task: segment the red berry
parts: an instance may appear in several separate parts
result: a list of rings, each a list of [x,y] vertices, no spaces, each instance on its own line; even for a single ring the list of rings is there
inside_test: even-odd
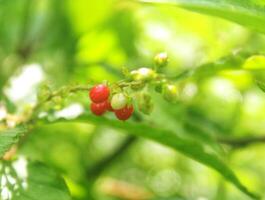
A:
[[[90,108],[93,114],[98,115],[96,116],[100,116],[102,115],[106,112],[108,108],[107,101],[103,101],[105,102],[97,103],[92,102],[90,106]]]
[[[111,112],[115,111],[114,110],[111,105],[110,101],[107,101],[107,110]]]
[[[89,95],[91,100],[95,103],[99,103],[107,100],[109,96],[110,92],[109,88],[105,85],[104,84],[100,84],[95,86],[90,90],[90,91]]]
[[[131,106],[125,106],[124,108],[117,110],[114,111],[116,116],[119,120],[123,120],[124,121],[128,119],[129,119],[132,114],[134,110],[133,105],[129,105]]]

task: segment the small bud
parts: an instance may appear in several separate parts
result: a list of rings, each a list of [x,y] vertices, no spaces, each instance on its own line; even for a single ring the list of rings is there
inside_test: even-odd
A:
[[[61,96],[57,96],[52,99],[52,103],[54,104],[53,107],[55,110],[59,110],[62,109],[63,105],[63,98]]]
[[[50,97],[51,91],[51,90],[47,84],[42,84],[39,89],[38,92],[37,97],[39,102],[40,101],[44,101],[49,95]]]
[[[122,67],[122,73],[125,77],[129,77],[130,75],[130,73],[127,67]]]
[[[166,52],[163,52],[158,54],[154,57],[154,61],[157,67],[158,66],[160,68],[165,67],[168,63],[168,56]]]
[[[176,101],[178,97],[178,87],[177,89],[176,85],[170,84],[165,84],[164,86],[163,84],[162,92],[164,99],[170,102],[176,102]]]
[[[122,93],[118,93],[114,95],[113,96],[111,100],[111,107],[115,110],[121,109],[125,107],[127,105],[128,101],[127,97]]]
[[[131,73],[130,73],[133,80],[138,81],[149,81],[155,78],[158,75],[154,72],[155,71],[149,68],[145,68],[145,67],[143,68],[139,68],[141,69],[131,71]]]
[[[162,93],[163,86],[167,83],[167,79],[161,79],[163,80],[156,81],[155,84],[155,91],[159,93]]]
[[[52,99],[53,103],[57,104],[61,104],[63,100],[61,96],[56,96]]]
[[[137,91],[143,89],[145,87],[145,83],[142,81],[138,81],[140,82],[132,83],[131,85],[131,89]]]
[[[138,100],[138,105],[139,111],[140,111],[145,114],[149,115],[153,110],[154,107],[151,96],[149,94],[145,93],[140,93],[137,100]]]
[[[62,98],[66,98],[69,94],[70,87],[68,87],[64,86],[63,88],[62,86],[61,92],[61,96]]]

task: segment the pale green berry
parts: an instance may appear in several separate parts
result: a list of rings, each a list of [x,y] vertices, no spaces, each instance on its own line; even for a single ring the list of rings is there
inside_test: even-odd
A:
[[[154,85],[155,86],[155,90],[156,92],[161,93],[164,85],[168,82],[166,78],[165,80],[164,78],[160,80],[155,82]]]
[[[148,115],[152,112],[154,107],[153,102],[150,95],[146,93],[140,93],[137,99],[138,107],[141,112]]]
[[[165,84],[164,86],[163,84],[162,92],[164,99],[170,102],[176,102],[178,97],[178,89],[176,85],[172,84]]]
[[[123,108],[127,105],[128,101],[127,97],[122,93],[118,93],[114,95],[113,96],[111,100],[111,106],[114,110],[118,110]]]
[[[144,67],[142,68],[137,69],[139,70],[134,70],[130,73],[133,80],[138,81],[149,81],[155,78],[158,75],[154,72],[155,71],[149,68]]]
[[[137,80],[139,75],[138,70],[133,70],[130,72],[130,76],[132,80]]]
[[[165,67],[168,63],[168,56],[166,52],[163,52],[158,54],[154,57],[154,61],[156,65],[156,66],[161,67]]]

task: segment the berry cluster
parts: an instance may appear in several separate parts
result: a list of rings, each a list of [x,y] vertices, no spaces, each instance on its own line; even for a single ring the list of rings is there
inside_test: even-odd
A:
[[[136,103],[137,107],[139,111],[145,114],[150,114],[152,111],[154,106],[153,105],[152,99],[148,91],[152,88],[157,92],[161,94],[166,101],[171,102],[176,102],[178,98],[178,87],[167,78],[165,74],[161,73],[163,69],[168,63],[168,58],[166,53],[159,53],[154,57],[154,61],[155,65],[153,69],[151,68],[144,67],[133,70],[129,72],[125,70],[125,79],[111,85],[110,88],[104,84],[100,84],[93,87],[90,92],[90,98],[92,102],[90,108],[93,114],[100,116],[104,114],[107,110],[115,113],[116,117],[120,120],[125,120],[129,119],[132,114],[134,110],[132,103],[132,98]]]
[[[89,95],[92,102],[91,103],[90,108],[93,114],[99,116],[103,115],[106,111],[114,112],[117,118],[124,121],[130,118],[134,110],[133,105],[128,104],[127,100],[123,93],[119,93],[114,95],[110,99],[110,91],[109,87],[103,84],[99,84],[99,85],[94,86],[90,91]]]

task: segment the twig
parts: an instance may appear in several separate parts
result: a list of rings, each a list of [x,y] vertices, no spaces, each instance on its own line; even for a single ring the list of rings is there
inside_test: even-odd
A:
[[[81,91],[89,91],[91,88],[91,86],[85,86],[79,85],[68,89],[62,88],[54,92],[53,92],[42,101],[40,102],[34,107],[33,112],[34,113],[42,107],[46,102],[50,101],[54,98],[62,95],[62,94],[66,89],[68,93],[73,93]]]
[[[102,160],[100,161],[91,168],[87,169],[87,176],[88,178],[92,176],[93,177],[97,177],[108,167],[117,160],[117,158],[121,156],[129,147],[137,141],[137,137],[133,136],[128,136],[123,142],[122,144],[115,149],[112,153]],[[142,119],[141,116],[135,113],[133,116],[134,120],[139,122],[143,120]]]
[[[117,160],[117,158],[121,156],[137,139],[135,136],[129,136],[124,140],[122,144],[116,148],[114,152],[113,152],[105,158],[97,163],[91,168],[87,169],[87,170],[86,174],[88,179],[95,178],[96,178],[108,167]]]

